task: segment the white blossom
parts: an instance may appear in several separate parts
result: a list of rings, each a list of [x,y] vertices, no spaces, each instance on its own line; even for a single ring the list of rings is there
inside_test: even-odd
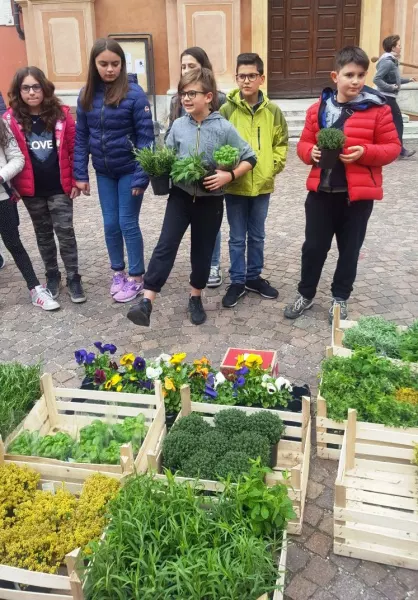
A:
[[[289,380],[288,380],[283,377],[280,377],[276,379],[275,384],[277,388],[279,391],[283,388],[285,388],[289,391],[293,390],[292,389],[292,386]]]

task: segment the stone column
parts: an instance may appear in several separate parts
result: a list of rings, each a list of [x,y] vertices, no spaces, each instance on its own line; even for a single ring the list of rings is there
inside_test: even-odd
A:
[[[252,28],[252,52],[258,53],[263,60],[264,64],[264,72],[266,77],[264,85],[262,89],[267,90],[268,68],[268,38],[269,34],[268,27],[268,0],[252,0],[251,10]]]
[[[361,9],[360,40],[360,47],[368,54],[369,58],[381,55],[380,42],[380,38],[382,14],[382,0],[362,0]],[[366,81],[367,85],[373,85],[373,78],[375,74],[376,68],[375,64],[371,63]]]

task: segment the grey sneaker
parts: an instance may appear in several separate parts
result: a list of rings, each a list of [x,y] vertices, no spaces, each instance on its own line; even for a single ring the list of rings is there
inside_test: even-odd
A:
[[[220,266],[211,266],[210,273],[207,284],[208,289],[209,288],[215,288],[221,285],[223,280],[222,273]]]
[[[295,319],[301,316],[305,310],[310,309],[313,305],[313,299],[308,299],[304,297],[300,294],[298,295],[293,303],[287,305],[284,311],[284,317],[291,319]]]
[[[332,300],[330,309],[329,310],[329,323],[332,324],[333,320],[334,306],[338,304],[340,307],[340,319],[345,321],[348,317],[347,301],[337,297],[334,297]]]

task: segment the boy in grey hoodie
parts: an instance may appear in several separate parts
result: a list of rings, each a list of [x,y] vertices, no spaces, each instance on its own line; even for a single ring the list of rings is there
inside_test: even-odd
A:
[[[128,312],[128,318],[137,325],[149,326],[153,302],[168,278],[173,266],[180,243],[189,225],[191,229],[191,264],[192,268],[189,280],[191,289],[188,307],[191,322],[196,325],[206,322],[206,316],[201,299],[201,292],[206,286],[210,270],[212,254],[216,238],[221,225],[223,213],[223,187],[252,169],[256,163],[255,154],[247,142],[242,139],[232,124],[224,119],[217,111],[211,113],[211,101],[216,90],[216,83],[212,72],[208,69],[192,70],[183,76],[179,84],[179,94],[187,115],[175,120],[166,142],[167,146],[175,149],[179,160],[194,155],[201,155],[204,162],[213,170],[214,174],[206,177],[203,182],[203,187],[185,182],[179,182],[174,185],[169,196],[160,238],[151,258],[144,280],[144,298]],[[229,171],[217,169],[213,158],[213,152],[223,145],[230,145],[239,149],[239,164]]]
[[[409,151],[403,146],[402,137],[403,139],[403,121],[401,111],[397,102],[397,96],[402,85],[415,81],[415,78],[402,78],[400,73],[399,64],[399,60],[401,52],[401,44],[399,35],[392,35],[385,38],[382,43],[384,52],[377,62],[377,70],[373,81],[381,93],[385,95],[387,102],[391,108],[394,122],[398,133],[399,139],[402,145],[402,150],[400,156],[406,158],[413,156],[416,152],[415,150]]]

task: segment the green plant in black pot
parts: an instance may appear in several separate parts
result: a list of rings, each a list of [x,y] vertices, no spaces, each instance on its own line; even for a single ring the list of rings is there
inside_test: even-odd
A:
[[[327,169],[332,169],[336,164],[344,146],[346,137],[341,130],[334,128],[324,128],[319,131],[317,138],[317,145],[321,152],[321,157],[318,164],[320,168]]]
[[[173,183],[182,183],[186,185],[192,185],[196,184],[206,176],[208,171],[204,163],[202,154],[196,153],[185,158],[177,159],[174,163],[171,171],[171,175]]]
[[[154,150],[148,147],[143,148],[139,150],[134,150],[135,157],[145,172],[149,176],[152,188],[155,195],[165,195],[169,193],[170,187],[169,182],[171,170],[176,159],[176,154],[174,149],[163,146],[158,147]]]
[[[213,153],[213,158],[218,168],[224,170],[230,170],[234,168],[237,164],[239,159],[239,149],[229,145],[222,146]]]

